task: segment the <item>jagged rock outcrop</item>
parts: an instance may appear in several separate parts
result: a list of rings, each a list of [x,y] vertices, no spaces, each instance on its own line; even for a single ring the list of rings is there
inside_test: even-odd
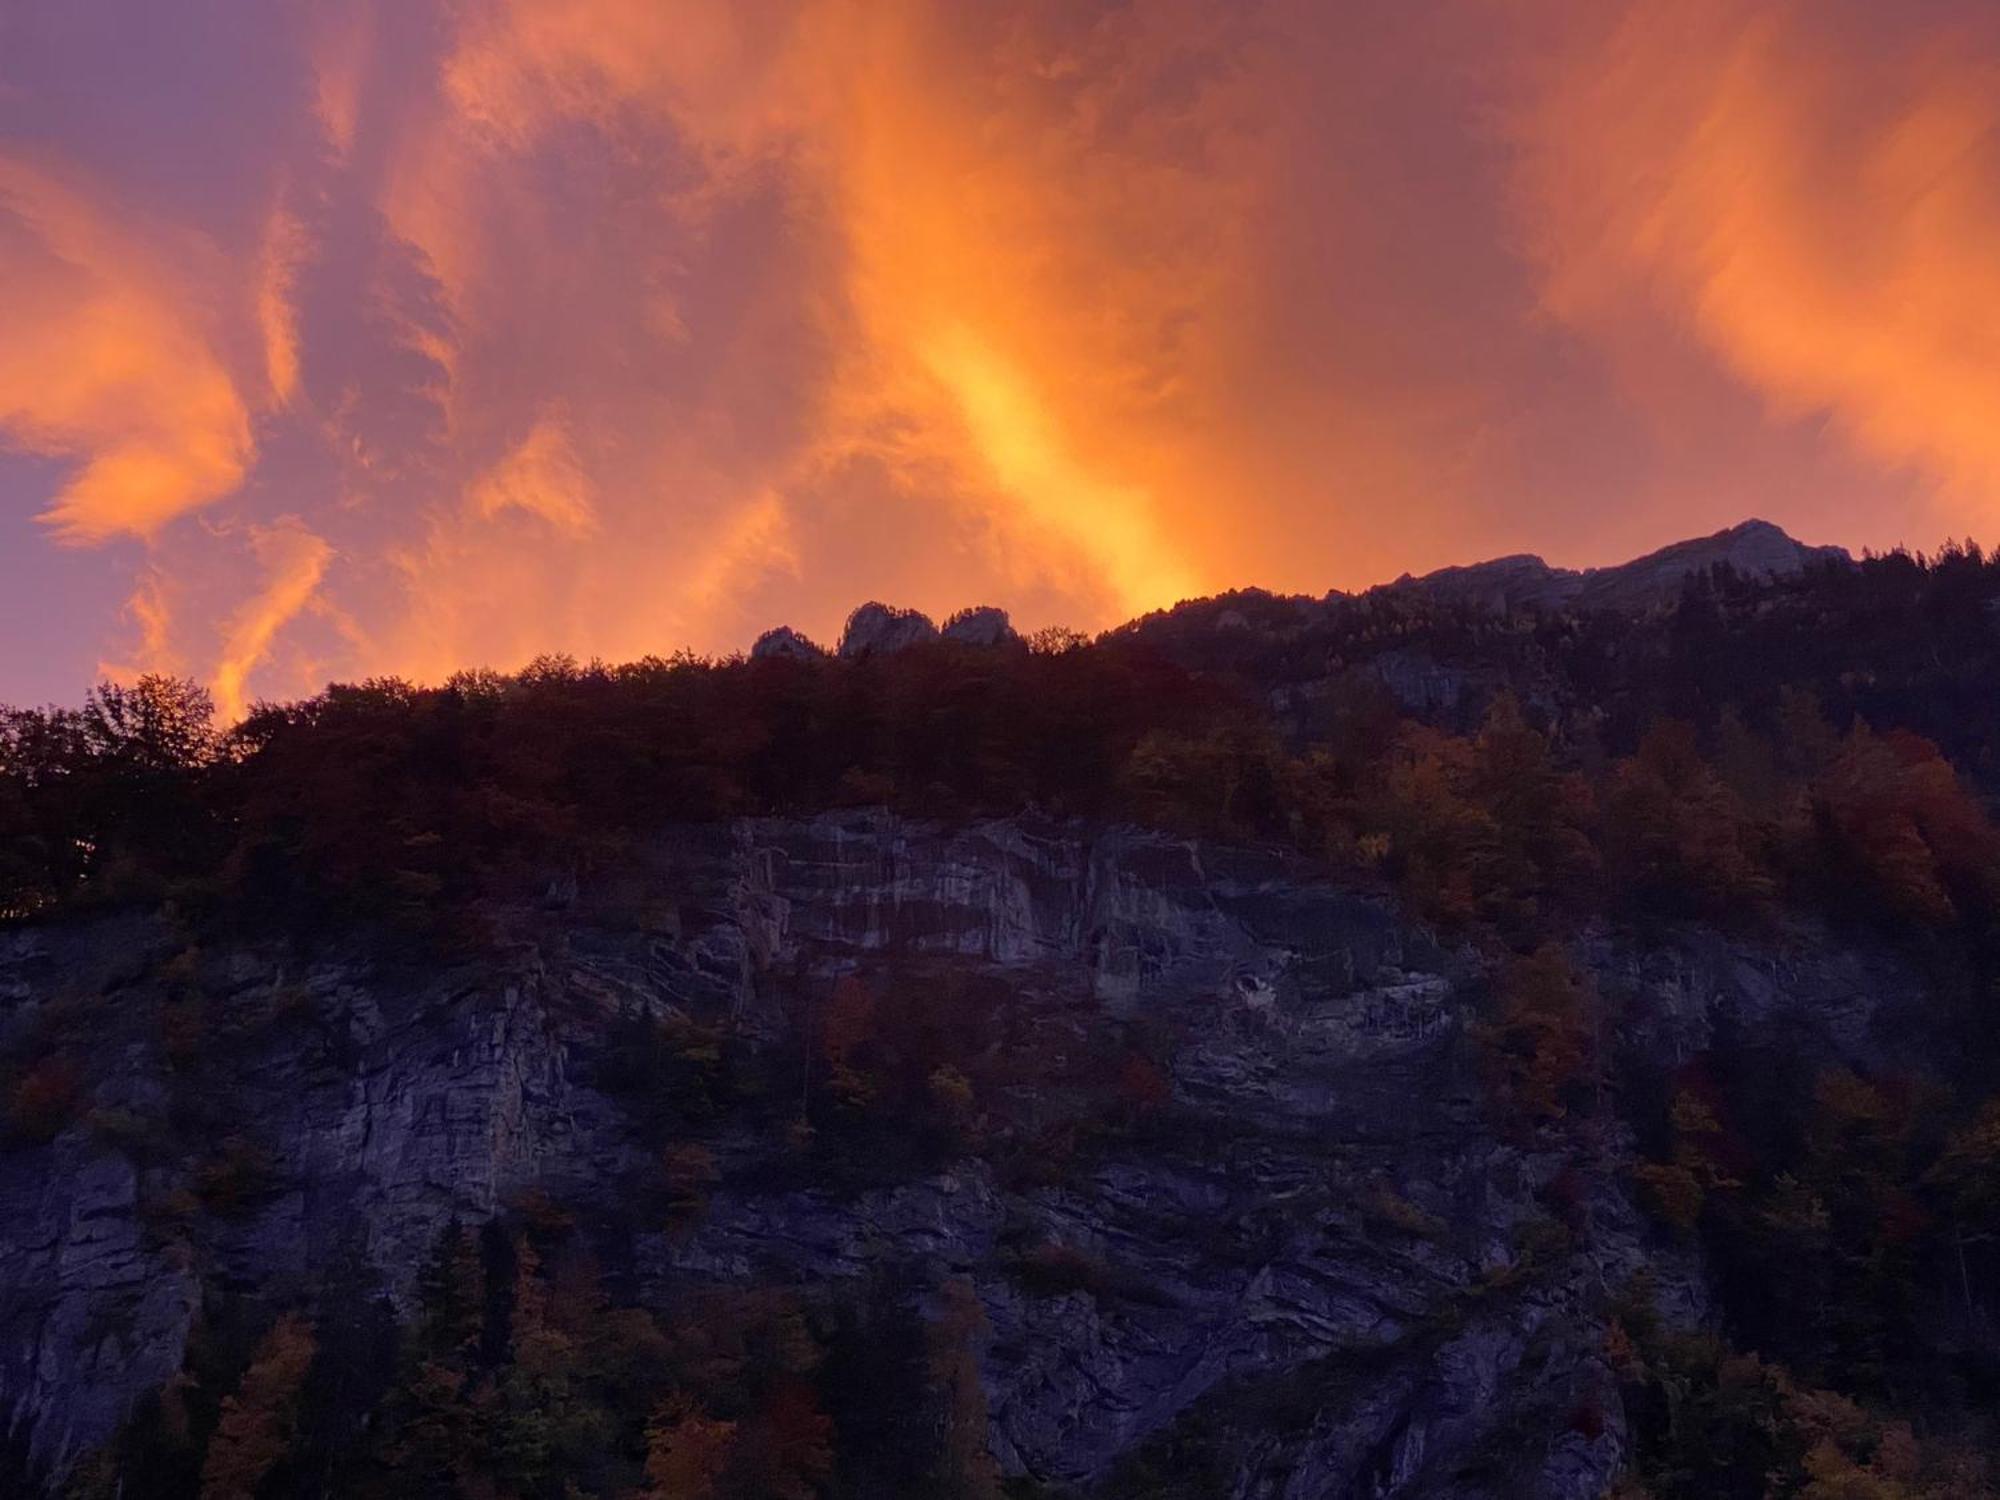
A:
[[[837,651],[842,658],[855,659],[872,655],[884,655],[938,638],[938,629],[929,617],[916,610],[898,608],[872,601],[859,606],[848,618]]]
[[[1085,1493],[1197,1429],[1228,1497],[1531,1495],[1596,1500],[1620,1465],[1624,1431],[1600,1339],[1604,1292],[1644,1265],[1677,1317],[1703,1315],[1700,1268],[1646,1227],[1606,1175],[1553,1236],[1546,1191],[1563,1158],[1495,1131],[1467,1045],[1468,1013],[1486,979],[1474,955],[1441,944],[1380,897],[1328,884],[1269,854],[1021,817],[952,830],[860,811],[672,830],[651,842],[645,876],[551,914],[504,914],[512,945],[485,961],[440,971],[334,950],[306,965],[276,948],[183,955],[157,926],[98,922],[16,932],[0,948],[0,1031],[76,1025],[88,1106],[50,1142],[0,1151],[0,1403],[44,1476],[58,1476],[179,1368],[204,1279],[281,1302],[321,1297],[340,1267],[357,1265],[406,1306],[416,1269],[448,1221],[481,1222],[531,1190],[571,1205],[644,1300],[705,1280],[840,1286],[890,1258],[916,1283],[969,1280],[991,1329],[977,1350],[995,1454],[1004,1472]],[[778,1047],[844,975],[974,976],[1004,998],[1009,1046],[1034,1063],[1022,1085],[981,1101],[999,1131],[1024,1130],[1073,1107],[1061,1064],[1140,1026],[1167,1043],[1160,1124],[1116,1136],[1063,1170],[1023,1179],[974,1152],[902,1180],[839,1184],[771,1170],[783,1143],[723,1128],[709,1138],[717,1179],[698,1222],[667,1232],[631,1185],[655,1166],[603,1071],[620,1020],[673,1015],[722,1022]],[[1624,997],[1638,1041],[1668,1059],[1697,1047],[1718,1014],[1832,1053],[1881,1045],[1880,1012],[1913,986],[1893,965],[1824,943],[1780,951],[1695,932],[1641,949],[1607,932],[1587,953],[1607,993]],[[228,1098],[181,1098],[167,1008],[196,1004],[231,1061]],[[253,1152],[253,1184],[218,1202],[189,1198],[213,1161],[175,1155],[145,1122],[203,1109],[208,1151]],[[1583,1403],[1608,1414],[1596,1431],[1567,1421]]]
[[[986,647],[994,647],[1019,641],[1020,637],[1013,627],[1007,611],[993,606],[977,606],[960,610],[946,620],[941,633],[944,639],[967,645]]]
[[[941,630],[921,613],[871,602],[854,611],[844,628],[837,654],[848,659],[893,652],[939,638],[965,645],[995,647],[1021,640],[1005,610],[988,605],[962,609],[948,618]],[[760,634],[750,650],[751,659],[778,657],[802,660],[825,659],[828,651],[789,626],[779,626]]]
[[[804,635],[788,626],[779,626],[762,633],[753,644],[750,653],[751,659],[782,658],[801,660],[824,659],[828,654],[824,649]]]

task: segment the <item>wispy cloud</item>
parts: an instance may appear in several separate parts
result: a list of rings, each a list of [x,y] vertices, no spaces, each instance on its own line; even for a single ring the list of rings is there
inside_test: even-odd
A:
[[[490,520],[510,510],[525,513],[572,537],[586,536],[595,529],[594,485],[576,453],[566,418],[558,408],[545,411],[522,441],[470,485],[467,500],[479,515]]]
[[[252,552],[264,571],[262,586],[238,607],[229,618],[212,681],[218,712],[226,723],[240,719],[249,708],[249,680],[271,648],[280,631],[314,599],[334,554],[331,546],[296,519],[290,518],[252,532]]]
[[[1606,20],[1578,32],[1543,75],[1519,116],[1524,217],[1547,269],[1548,308],[1586,331],[1629,317],[1634,302],[1665,307],[1783,416],[1824,414],[1869,458],[1926,469],[1941,486],[1940,524],[1993,524],[2000,507],[2000,262],[1988,251],[2000,229],[2000,26],[1990,12],[1927,16],[1935,25],[1912,28],[1891,8],[1788,3],[1751,7],[1714,0],[1605,8]]]
[[[11,318],[0,344],[0,428],[27,450],[71,461],[71,470],[41,516],[62,541],[92,544],[123,534],[146,537],[180,515],[218,500],[242,482],[254,450],[249,409],[200,317],[191,290],[151,251],[140,233],[117,222],[84,188],[18,158],[0,157],[0,270]]]

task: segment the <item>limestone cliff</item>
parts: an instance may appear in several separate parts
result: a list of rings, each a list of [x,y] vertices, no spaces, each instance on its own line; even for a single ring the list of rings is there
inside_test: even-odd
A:
[[[555,888],[545,908],[491,912],[497,941],[479,961],[391,961],[362,944],[188,952],[160,921],[100,919],[16,931],[0,939],[0,999],[7,1036],[64,1028],[85,1039],[81,1108],[53,1139],[0,1153],[0,1403],[38,1484],[54,1484],[181,1368],[204,1297],[248,1297],[338,1320],[353,1311],[327,1288],[372,1280],[407,1307],[416,1270],[448,1223],[481,1223],[534,1193],[569,1206],[625,1295],[645,1306],[701,1281],[854,1286],[887,1264],[920,1288],[968,1280],[984,1315],[974,1352],[999,1469],[1048,1493],[1092,1494],[1158,1462],[1200,1463],[1229,1497],[1600,1495],[1620,1467],[1627,1436],[1602,1338],[1607,1299],[1644,1267],[1672,1318],[1705,1317],[1704,1268],[1643,1221],[1620,1189],[1620,1138],[1595,1141],[1578,1191],[1575,1149],[1496,1127],[1467,1044],[1468,1017],[1488,977],[1473,954],[1441,944],[1379,895],[1325,883],[1272,854],[1023,818],[950,829],[863,811],[668,830],[617,890]],[[1001,1014],[976,1146],[900,1175],[820,1174],[798,1143],[722,1113],[698,1133],[715,1166],[700,1210],[669,1222],[645,1187],[658,1162],[611,1079],[618,1040],[639,1017],[724,1023],[755,1052],[800,1058],[800,1110],[819,1109],[812,1036],[842,978],[860,973],[982,985]],[[1665,1060],[1700,1046],[1717,1018],[1833,1055],[1881,1045],[1875,1021],[1913,982],[1889,961],[1828,946],[1746,945],[1693,931],[1636,944],[1600,933],[1587,958],[1630,1026],[1625,1041]],[[1162,1093],[1147,1119],[1044,1171],[1022,1171],[1021,1154],[1083,1105],[1073,1063],[1142,1034],[1160,1063]],[[171,1016],[201,1005],[227,1096],[188,1099]]]

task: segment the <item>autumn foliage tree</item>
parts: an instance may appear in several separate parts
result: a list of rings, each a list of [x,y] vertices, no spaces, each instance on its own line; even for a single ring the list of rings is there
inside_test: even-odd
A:
[[[1808,851],[1824,878],[1836,887],[1848,884],[1895,914],[1926,926],[1939,927],[1968,914],[1991,912],[2000,886],[2000,839],[1985,812],[1931,742],[1907,732],[1877,733],[1858,723],[1808,790]]]
[[[289,1451],[297,1428],[300,1395],[317,1346],[310,1323],[301,1314],[289,1313],[279,1318],[257,1349],[237,1391],[223,1400],[219,1423],[209,1442],[201,1476],[201,1500],[255,1500],[260,1484]]]
[[[977,1360],[976,1344],[990,1329],[971,1283],[956,1277],[942,1288],[939,1314],[929,1329],[931,1385],[937,1394],[942,1435],[933,1491],[940,1500],[999,1500],[1001,1479],[989,1447],[987,1402]]]
[[[678,1392],[658,1405],[647,1425],[643,1495],[649,1500],[720,1500],[722,1479],[730,1464],[736,1437],[736,1423],[708,1416],[690,1395]]]
[[[1490,1017],[1477,1024],[1475,1035],[1496,1101],[1506,1117],[1533,1126],[1554,1125],[1589,1112],[1596,1100],[1601,1061],[1601,1002],[1589,978],[1558,945],[1546,945],[1531,954],[1511,960],[1500,973]]]
[[[1420,727],[1408,730],[1391,763],[1386,787],[1391,855],[1418,907],[1455,923],[1486,921],[1514,933],[1545,932],[1593,874],[1600,861],[1588,834],[1593,801],[1583,777],[1558,766],[1546,735],[1528,723],[1517,701],[1504,696],[1495,703],[1478,735],[1467,741]]]
[[[28,915],[85,890],[113,898],[207,869],[221,855],[223,833],[203,795],[221,747],[208,692],[189,680],[147,675],[129,686],[107,682],[92,690],[81,708],[0,709],[0,915]]]
[[[1700,751],[1693,725],[1664,719],[1650,728],[1635,754],[1612,767],[1603,796],[1604,842],[1610,874],[1630,898],[1674,914],[1727,915],[1770,902],[1777,890],[1762,834],[1741,801]]]

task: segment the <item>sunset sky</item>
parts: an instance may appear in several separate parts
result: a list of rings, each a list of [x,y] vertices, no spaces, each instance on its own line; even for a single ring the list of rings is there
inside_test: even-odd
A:
[[[435,679],[460,666],[738,648],[779,621],[829,639],[854,603],[1004,604],[1021,624],[1100,627],[1179,598],[1245,584],[1316,593],[1510,551],[1596,564],[1759,514],[1810,540],[1879,547],[2000,534],[2000,14],[1991,0],[1454,0],[1337,4],[1314,0],[0,0],[0,701],[76,700],[95,677],[168,669],[210,683],[224,711],[370,674]]]

